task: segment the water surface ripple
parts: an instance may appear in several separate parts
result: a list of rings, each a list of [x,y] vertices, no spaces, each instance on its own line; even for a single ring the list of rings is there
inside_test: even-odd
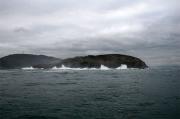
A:
[[[71,71],[33,70],[29,71],[19,70],[0,70],[0,119],[176,119],[180,118],[180,73],[180,67],[155,67],[150,69],[140,70],[136,69],[120,70],[91,70],[77,71],[69,70]]]

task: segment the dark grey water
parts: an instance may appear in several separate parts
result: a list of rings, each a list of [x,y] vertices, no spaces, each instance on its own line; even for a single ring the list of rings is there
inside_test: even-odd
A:
[[[0,119],[180,119],[180,67],[155,67],[144,70],[136,70],[138,69],[128,70],[88,71],[59,71],[37,70],[30,71],[16,70],[0,70]]]

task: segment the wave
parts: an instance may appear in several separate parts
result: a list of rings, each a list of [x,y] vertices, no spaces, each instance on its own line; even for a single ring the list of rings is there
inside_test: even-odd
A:
[[[119,69],[117,70],[122,69],[127,69],[127,65],[123,64],[121,64],[121,66],[115,69]]]
[[[35,68],[34,69],[31,65],[31,67],[27,67],[21,68],[24,70],[34,70]]]
[[[103,65],[101,65],[100,68],[100,70],[108,70],[111,69]]]
[[[69,70],[74,68],[67,67],[63,65],[60,67],[55,66],[51,69],[54,70],[60,69],[65,70]]]
[[[43,70],[45,68],[35,68],[31,66],[29,67],[24,67],[20,69],[25,70],[29,70],[42,69]]]
[[[95,68],[73,68],[67,67],[64,65],[63,65],[60,67],[55,66],[51,69],[54,70],[84,70],[93,69],[97,69]]]
[[[60,67],[55,66],[51,69],[54,70],[114,70],[110,68],[109,68],[104,65],[101,65],[100,68],[73,68],[67,67],[64,65],[63,65]],[[127,69],[127,65],[124,64],[119,67],[115,69],[121,70],[119,69]]]
[[[55,66],[50,69],[53,70],[114,70],[113,68],[109,68],[104,65],[101,65],[100,68],[75,68],[67,67],[64,65],[63,65],[60,67]],[[128,69],[127,66],[128,65],[122,64],[120,67],[114,69],[116,69],[117,70]],[[30,66],[32,67],[24,67],[20,69],[25,70],[32,70],[39,69],[39,68],[33,68],[35,67]],[[44,68],[40,68],[40,69],[42,69]]]

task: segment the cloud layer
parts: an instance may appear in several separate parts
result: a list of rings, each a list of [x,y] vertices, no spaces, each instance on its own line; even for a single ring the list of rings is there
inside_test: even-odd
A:
[[[146,61],[150,65],[176,64],[180,64],[180,19],[179,10],[180,12],[180,2],[177,0],[113,0],[37,0],[12,0],[10,1],[0,0],[0,56],[4,56],[8,54],[25,52],[26,53],[44,54],[53,56],[57,56],[61,58],[70,57],[77,55],[97,54],[106,53],[119,53],[133,55],[141,58]]]

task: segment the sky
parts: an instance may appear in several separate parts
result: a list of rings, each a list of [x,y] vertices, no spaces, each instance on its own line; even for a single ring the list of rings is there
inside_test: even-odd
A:
[[[115,54],[126,54],[141,58],[143,60],[150,66],[169,65],[180,65],[180,1],[178,0],[0,0],[0,58],[9,54],[20,53],[43,54],[63,58],[86,55],[92,55],[112,53]]]

